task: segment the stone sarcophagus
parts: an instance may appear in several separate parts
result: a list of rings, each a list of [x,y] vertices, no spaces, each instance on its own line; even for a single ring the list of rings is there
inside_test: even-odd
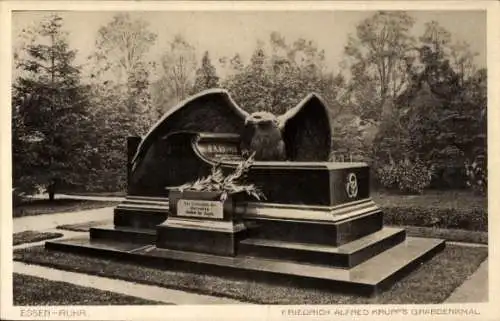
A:
[[[150,261],[173,262],[200,267],[205,271],[218,270],[245,275],[249,272],[266,275],[282,276],[315,282],[342,285],[341,289],[373,294],[393,283],[406,272],[444,247],[444,241],[407,237],[404,228],[383,227],[383,212],[370,198],[369,167],[364,163],[328,162],[332,136],[328,108],[318,95],[311,94],[284,115],[278,116],[262,112],[249,114],[237,106],[225,90],[210,90],[191,98],[171,110],[142,139],[130,138],[128,149],[128,190],[126,200],[114,209],[114,225],[91,228],[89,243],[71,240],[48,242],[46,247],[56,249],[86,249],[124,256],[124,245],[132,259],[142,256]],[[235,195],[221,201],[216,193],[179,193],[179,186],[207,176],[216,165],[225,173],[232,173],[251,154],[256,156],[246,175],[246,182],[258,187],[266,197],[260,200],[244,195]]]

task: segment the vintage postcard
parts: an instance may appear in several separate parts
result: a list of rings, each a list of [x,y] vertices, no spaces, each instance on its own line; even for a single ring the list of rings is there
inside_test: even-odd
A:
[[[233,1],[122,1],[4,1],[0,3],[2,48],[1,55],[2,151],[1,318],[11,320],[328,320],[377,319],[498,320],[498,253],[494,249],[499,240],[497,187],[499,94],[499,3],[494,1],[377,2]]]

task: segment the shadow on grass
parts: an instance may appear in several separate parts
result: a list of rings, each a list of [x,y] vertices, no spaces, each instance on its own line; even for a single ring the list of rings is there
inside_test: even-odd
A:
[[[14,260],[53,267],[59,269],[89,274],[176,289],[197,293],[230,298],[253,303],[266,304],[426,304],[441,303],[461,284],[475,271],[488,254],[487,248],[473,248],[448,245],[444,250],[386,291],[381,293],[376,297],[368,298],[355,295],[335,293],[335,289],[323,289],[300,287],[294,286],[291,281],[278,284],[272,280],[268,282],[261,280],[256,280],[250,275],[246,278],[229,277],[178,270],[175,266],[167,267],[163,269],[142,266],[126,262],[46,250],[42,247],[14,251]]]

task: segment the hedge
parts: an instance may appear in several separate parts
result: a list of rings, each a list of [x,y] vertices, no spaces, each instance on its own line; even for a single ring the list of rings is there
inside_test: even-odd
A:
[[[384,224],[391,225],[405,225],[442,228],[451,229],[457,229],[477,231],[488,231],[488,218],[487,209],[475,208],[455,209],[457,208],[429,208],[410,206],[397,206],[385,207],[381,206],[384,212]]]

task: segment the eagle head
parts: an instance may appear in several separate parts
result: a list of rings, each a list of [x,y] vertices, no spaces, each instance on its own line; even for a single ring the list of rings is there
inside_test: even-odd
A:
[[[252,125],[260,128],[273,127],[275,126],[278,127],[278,118],[273,114],[269,112],[261,111],[260,112],[256,112],[249,115],[245,120],[245,126],[247,126]]]
[[[246,118],[245,121],[246,134],[243,138],[243,144],[242,149],[251,152],[255,152],[255,160],[264,160],[269,161],[278,160],[282,160],[286,159],[284,142],[283,141],[278,118],[271,113],[262,111],[253,113]]]

